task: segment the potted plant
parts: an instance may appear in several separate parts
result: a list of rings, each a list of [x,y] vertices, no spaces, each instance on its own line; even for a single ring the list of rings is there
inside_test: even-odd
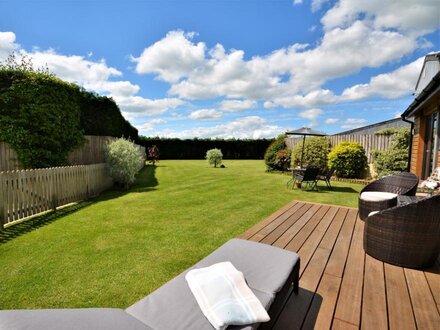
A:
[[[433,179],[430,178],[421,182],[420,187],[422,191],[427,193],[430,196],[432,196],[434,192],[436,192],[440,186],[440,181],[437,181]]]

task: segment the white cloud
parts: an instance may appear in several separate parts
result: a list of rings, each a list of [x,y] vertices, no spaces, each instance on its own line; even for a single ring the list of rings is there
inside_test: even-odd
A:
[[[163,38],[144,50],[138,58],[132,57],[133,61],[137,62],[136,68],[136,72],[141,73],[156,73],[161,80],[174,83],[183,77],[187,76],[191,72],[204,63],[205,58],[205,44],[201,42],[197,44],[191,43],[194,33],[185,33],[179,30],[177,31],[171,31]]]
[[[114,96],[130,96],[138,93],[140,89],[140,85],[135,85],[127,81],[107,81],[103,81],[91,82],[85,81],[81,83],[86,89],[93,90],[99,93],[108,93]]]
[[[227,51],[219,44],[208,50],[203,42],[195,43],[192,36],[180,31],[171,31],[165,37],[146,49],[137,60],[139,73],[155,73],[157,78],[170,82],[169,93],[181,98],[194,99],[202,99],[222,97],[251,100],[262,100],[266,107],[278,106],[289,107],[312,107],[333,103],[338,100],[331,90],[321,89],[325,82],[340,77],[355,73],[364,68],[376,68],[388,63],[400,60],[403,56],[424,45],[424,41],[405,31],[384,29],[372,24],[370,20],[359,16],[348,24],[338,25],[327,29],[318,44],[313,47],[306,44],[294,44],[288,47],[276,50],[266,55],[245,59],[244,51],[235,49]],[[161,53],[172,64],[166,65],[155,58],[162,59]],[[180,61],[182,54],[188,54],[187,61]],[[321,0],[315,2],[316,6],[325,2]]]
[[[366,119],[354,118],[341,119],[337,118],[327,118],[325,121],[326,124],[334,124],[339,123],[343,124],[339,127],[346,129],[349,129],[361,127],[363,123],[364,124],[368,122]]]
[[[41,50],[35,50],[31,52],[27,52],[22,49],[20,53],[30,56],[35,66],[39,67],[47,65],[50,71],[55,73],[60,78],[64,80],[81,84],[88,84],[92,85],[101,83],[106,81],[112,77],[121,77],[123,73],[115,68],[108,66],[104,60],[94,61],[87,59],[83,56],[73,55],[64,55],[56,53],[53,49],[43,51]]]
[[[144,98],[140,96],[123,96],[115,95],[114,98],[123,111],[127,113],[132,113],[136,115],[154,115],[161,114],[167,111],[167,110],[174,109],[187,103],[179,99],[175,98],[151,99]]]
[[[324,28],[328,30],[337,27],[343,27],[351,25],[362,16],[377,30],[386,29],[397,29],[402,32],[415,36],[419,36],[433,31],[438,28],[439,20],[439,12],[438,1],[434,0],[403,0],[395,1],[373,0],[340,0],[337,4],[326,13],[321,20]]]
[[[264,105],[265,107],[269,107],[282,106],[286,108],[299,107],[306,107],[321,106],[334,103],[338,101],[337,96],[333,92],[329,90],[318,89],[308,93],[304,95],[298,94],[289,96],[277,97],[273,99],[270,103]]]
[[[138,129],[140,134],[147,134],[152,131],[156,129],[156,125],[159,124],[163,124],[167,122],[167,121],[161,118],[150,119],[149,121],[137,126]]]
[[[312,7],[312,12],[316,12],[316,11],[320,10],[324,3],[328,1],[329,0],[312,0],[311,9]]]
[[[141,133],[148,131],[152,131],[155,127],[155,125],[154,124],[150,122],[147,122],[143,124],[137,126],[139,133],[143,134]]]
[[[53,49],[43,50],[35,48],[31,51],[27,51],[15,43],[15,34],[12,32],[0,32],[0,60],[5,59],[12,51],[16,51],[17,59],[23,56],[27,56],[31,58],[35,67],[46,67],[58,77],[66,81],[73,82],[84,87],[85,89],[90,90],[113,97],[120,107],[126,117],[131,118],[141,115],[151,115],[160,114],[168,110],[174,109],[187,103],[177,98],[149,99],[136,95],[140,90],[140,86],[132,83],[128,81],[120,80],[115,81],[110,79],[122,77],[122,72],[113,67],[109,66],[104,60],[95,61],[90,59],[91,55],[90,52],[87,57],[76,55],[65,55],[57,53]]]
[[[391,72],[378,75],[371,78],[368,84],[358,84],[344,90],[341,98],[344,100],[355,100],[364,99],[373,96],[381,96],[387,98],[397,98],[405,95],[409,95],[415,89],[415,85],[423,64],[424,56]]]
[[[190,119],[198,120],[213,119],[217,119],[222,117],[223,113],[214,109],[200,109],[202,110],[193,111],[189,116]]]
[[[53,49],[43,50],[36,48],[29,52],[24,49],[19,47],[15,42],[15,34],[12,32],[0,32],[0,60],[4,60],[12,51],[16,51],[16,55],[18,62],[24,56],[31,58],[32,62],[35,67],[46,67],[59,78],[69,82],[73,82],[82,86],[87,89],[102,93],[108,93],[112,95],[121,95],[123,96],[132,95],[138,92],[140,87],[127,81],[111,81],[112,78],[122,76],[122,72],[106,64],[105,60],[93,61],[83,56],[58,54]]]
[[[311,127],[316,127],[317,125],[317,120],[323,113],[322,109],[314,108],[313,109],[309,109],[301,112],[299,113],[299,117],[304,118],[310,120],[309,124],[307,124]]]
[[[334,124],[339,122],[341,120],[337,118],[327,118],[325,121],[326,124]]]
[[[293,0],[293,4],[296,5],[302,4],[303,2],[303,0]]]
[[[340,126],[343,129],[353,129],[361,127],[365,125],[368,121],[369,120],[358,118],[348,118],[340,122],[344,124]]]
[[[167,120],[160,118],[157,118],[150,120],[150,123],[155,124],[160,124],[167,123]]]
[[[229,112],[239,112],[256,107],[259,104],[255,101],[251,100],[225,100],[221,102],[220,103],[220,108],[222,111]]]
[[[350,129],[355,129],[363,126],[359,124],[346,124],[344,125],[339,126],[343,129],[352,130]]]
[[[396,32],[375,30],[362,21],[357,21],[346,28],[336,28],[326,32],[320,44],[315,48],[299,52],[295,49],[291,48],[279,51],[271,55],[268,59],[281,71],[285,70],[291,73],[290,86],[293,91],[303,91],[307,92],[319,88],[324,83],[329,80],[357,72],[362,68],[371,67],[379,67],[384,64],[397,60],[417,47],[417,40]]]
[[[1,32],[0,30],[0,61],[2,61],[6,59],[12,52],[19,48],[19,45],[15,43],[16,37],[14,33],[12,32]]]
[[[216,137],[223,138],[235,138],[244,139],[248,138],[252,139],[265,138],[271,138],[284,132],[288,129],[274,125],[269,125],[265,119],[257,116],[250,116],[248,117],[244,117],[231,122],[211,127],[200,127],[178,132],[177,131],[169,130],[158,131],[154,133],[156,135],[183,138],[199,137],[200,138]]]
[[[314,109],[310,109],[300,112],[299,115],[302,118],[308,119],[313,121],[314,120],[315,120],[320,116],[324,113],[323,112],[321,109],[315,108]]]
[[[247,61],[244,60],[244,52],[240,50],[231,50],[228,54],[221,45],[217,45],[214,49],[208,52],[203,66],[200,66],[189,74],[187,78],[171,86],[170,93],[180,97],[192,99],[201,98],[211,98],[220,97],[254,99],[265,98],[275,94],[279,79],[271,74],[264,60],[257,58]]]
[[[275,102],[271,101],[265,101],[263,105],[264,107],[265,108],[270,109],[278,107],[277,103],[276,105]]]
[[[367,122],[367,120],[365,119],[351,118],[349,118],[343,121],[346,124],[363,124]]]

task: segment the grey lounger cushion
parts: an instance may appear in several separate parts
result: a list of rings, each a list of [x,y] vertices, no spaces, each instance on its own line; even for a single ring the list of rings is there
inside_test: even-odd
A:
[[[105,330],[119,330],[123,329],[138,330],[153,330],[135,318],[131,316],[121,309],[103,308],[89,308],[85,309],[57,309],[35,310],[8,310],[0,311],[0,330],[32,330],[36,329],[41,330],[73,330],[82,329]]]
[[[268,310],[274,299],[277,292],[279,292],[287,280],[299,258],[297,254],[262,244],[239,239],[232,239],[190,269],[205,267],[223,261],[230,261],[239,271],[243,272],[249,286],[262,303],[264,307]],[[209,330],[213,328],[202,313],[186,282],[184,276],[189,269],[138,302],[126,309],[127,312],[156,330],[181,329],[188,329]],[[255,329],[258,324],[245,327],[234,327],[238,329]]]
[[[0,311],[0,329],[15,330],[71,330],[75,329],[112,330],[174,330],[183,329],[212,330],[212,327],[200,310],[195,299],[192,295],[184,276],[189,269],[184,272],[149,295],[125,310],[106,308],[72,309],[30,310],[8,310]],[[223,261],[231,261],[238,270],[242,271],[251,289],[268,311],[274,299],[284,295],[276,296],[279,291],[285,292],[295,268],[297,274],[299,258],[297,254],[262,244],[239,239],[233,239],[222,246],[190,269],[204,267]],[[257,328],[258,324],[241,327],[231,327],[227,329],[244,329],[249,330]]]

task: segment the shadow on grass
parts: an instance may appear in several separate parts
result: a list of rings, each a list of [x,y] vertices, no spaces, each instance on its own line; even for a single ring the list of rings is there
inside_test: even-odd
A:
[[[133,192],[144,192],[148,191],[155,190],[159,183],[156,177],[156,169],[159,167],[164,167],[166,166],[158,165],[146,165],[143,169],[139,174],[137,178],[136,184],[128,191]]]
[[[105,201],[121,197],[129,193],[140,193],[152,191],[156,191],[156,187],[159,183],[155,175],[156,168],[161,166],[146,165],[138,174],[136,178],[136,182],[131,188],[127,189],[121,188],[116,186],[108,190],[104,193],[93,199],[97,202]]]
[[[357,191],[351,187],[347,187],[333,186],[332,184],[333,191],[336,192],[354,193],[358,193],[358,191]]]
[[[136,192],[140,193],[155,190],[158,183],[155,173],[157,166],[147,165],[138,173],[136,184],[131,189],[125,190],[114,188],[111,189],[98,196],[58,210],[54,212],[50,212],[10,226],[4,229],[0,229],[0,245],[22,235],[42,227],[66,216],[76,212],[97,202],[105,201],[120,197],[128,193]]]
[[[83,201],[77,204],[60,209],[54,212],[52,211],[43,215],[12,225],[0,231],[0,244],[5,243],[15,238],[38,229],[55,221],[61,218],[76,212],[82,209],[91,205],[97,201],[94,200],[86,200],[88,201]]]

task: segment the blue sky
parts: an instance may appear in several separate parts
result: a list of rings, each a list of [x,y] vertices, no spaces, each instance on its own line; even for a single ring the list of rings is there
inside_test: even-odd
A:
[[[102,95],[112,96],[119,105],[124,115],[144,136],[253,138],[272,137],[289,130],[309,125],[330,134],[394,118],[406,109],[413,99],[412,94],[425,54],[439,50],[440,5],[434,0],[402,0],[398,1],[376,0],[291,0],[105,1],[4,1],[0,0],[0,60],[4,60],[13,50],[19,55],[32,56],[35,65],[45,65],[60,78],[77,83]]]

